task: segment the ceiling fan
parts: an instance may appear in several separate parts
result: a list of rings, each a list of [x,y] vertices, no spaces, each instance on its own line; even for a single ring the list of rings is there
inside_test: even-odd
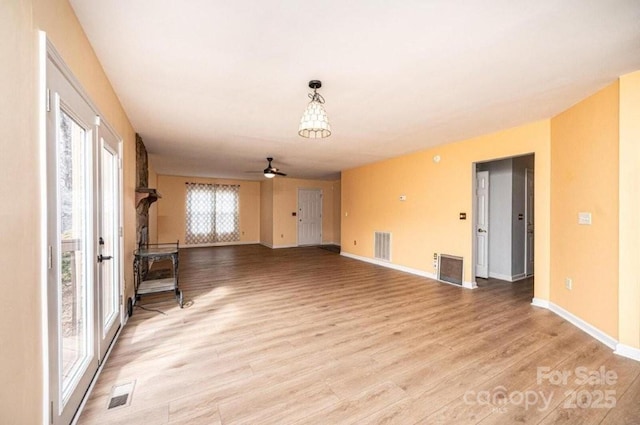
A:
[[[270,157],[266,158],[268,161],[268,166],[264,170],[264,176],[268,178],[272,178],[276,176],[277,175],[282,176],[286,176],[287,174],[280,172],[278,168],[273,167],[272,164],[273,158]]]

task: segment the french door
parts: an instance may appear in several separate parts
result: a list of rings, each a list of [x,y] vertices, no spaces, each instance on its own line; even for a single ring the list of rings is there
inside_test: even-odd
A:
[[[120,268],[121,246],[120,230],[121,216],[120,147],[117,139],[97,117],[95,110],[82,94],[65,67],[49,55],[46,63],[47,87],[47,155],[47,302],[50,415],[52,424],[69,424],[73,418],[120,323]]]
[[[121,164],[120,157],[121,144],[113,132],[101,126],[98,132],[99,138],[99,181],[98,212],[98,252],[97,256],[98,274],[98,283],[99,319],[97,323],[98,331],[99,359],[102,360],[120,325],[122,301],[120,295],[121,246],[120,227],[121,218],[120,213],[121,185],[120,176]]]

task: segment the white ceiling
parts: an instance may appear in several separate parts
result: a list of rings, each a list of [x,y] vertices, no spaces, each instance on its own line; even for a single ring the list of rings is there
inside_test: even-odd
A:
[[[70,0],[77,15],[136,131],[142,136],[158,174],[260,179],[261,175],[246,172],[266,168],[266,156],[274,156],[274,165],[294,178],[337,179],[341,170],[552,116],[607,85],[617,77],[640,68],[640,0],[398,0],[394,1],[368,0],[224,0],[132,0],[128,1]],[[320,79],[333,134],[327,139],[304,139],[297,135],[298,123],[308,101],[308,80]]]

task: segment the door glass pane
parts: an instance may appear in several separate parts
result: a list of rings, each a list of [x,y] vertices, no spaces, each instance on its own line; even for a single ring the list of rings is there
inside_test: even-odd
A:
[[[63,398],[67,398],[84,368],[89,352],[88,293],[87,252],[88,240],[87,206],[89,201],[87,194],[86,131],[68,115],[61,110],[58,143],[58,187],[60,204],[60,264],[59,299],[61,347],[61,375]]]
[[[101,208],[102,220],[102,237],[101,254],[106,257],[110,256],[114,258],[101,262],[102,308],[103,337],[107,333],[113,322],[117,317],[118,307],[117,302],[118,288],[116,279],[117,275],[117,245],[118,241],[117,228],[117,216],[118,212],[116,208],[117,202],[117,157],[107,149],[103,147],[102,156],[102,204]]]

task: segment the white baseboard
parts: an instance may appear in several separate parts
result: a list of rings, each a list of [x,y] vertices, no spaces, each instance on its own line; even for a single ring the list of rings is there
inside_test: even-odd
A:
[[[549,301],[543,299],[533,297],[531,304],[537,307],[539,307],[549,309]]]
[[[450,282],[443,281],[438,279],[437,275],[429,272],[396,264],[372,258],[357,255],[342,251],[340,255],[353,259],[365,262],[400,271],[435,280],[439,282],[458,287],[462,287],[466,289],[473,289],[477,288],[476,282],[468,282],[464,281],[461,286]]]
[[[467,289],[475,289],[477,288],[477,284],[475,281],[471,282],[463,281],[462,286]]]
[[[547,300],[545,300],[534,298],[532,301],[532,305],[548,309],[575,326],[612,349],[616,349],[616,346],[619,345],[616,339],[568,311],[554,303]]]
[[[399,265],[381,260],[376,259],[357,255],[342,251],[340,255],[357,260],[377,265],[412,274],[437,280],[437,276],[431,273],[421,270]]]
[[[511,281],[511,276],[509,275],[502,274],[493,272],[489,272],[488,274],[489,278],[492,278],[507,281]]]
[[[184,244],[180,244],[178,248],[192,248],[211,247],[226,246],[243,245],[260,244],[260,241],[238,241],[234,242],[225,242],[205,244],[190,244],[188,245]]]
[[[498,273],[490,272],[489,273],[489,277],[510,282],[515,282],[527,278],[526,274],[523,273],[515,275],[507,275]]]
[[[298,245],[272,245],[265,243],[260,242],[259,244],[269,248],[271,249],[275,249],[290,248],[298,247]]]
[[[614,352],[615,354],[638,361],[640,361],[640,348],[632,347],[624,344],[618,343]]]

